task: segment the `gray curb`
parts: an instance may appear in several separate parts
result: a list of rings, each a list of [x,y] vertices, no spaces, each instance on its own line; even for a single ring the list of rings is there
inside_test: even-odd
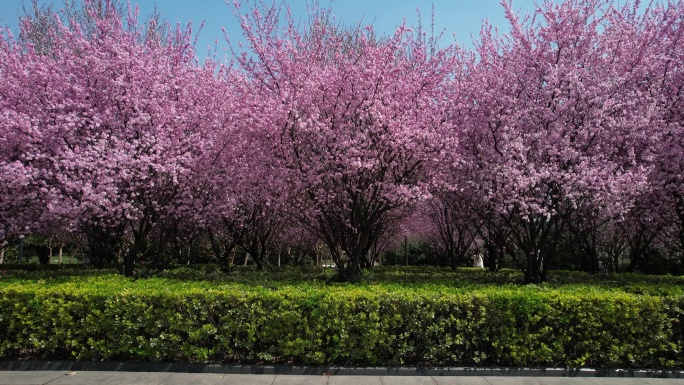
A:
[[[623,377],[646,378],[684,378],[684,370],[577,368],[527,368],[505,367],[339,367],[332,366],[238,365],[171,363],[130,362],[108,361],[104,362],[47,360],[0,360],[0,370],[11,371],[32,371],[39,370],[62,371],[104,371],[149,372],[206,373],[237,374],[300,375],[324,375],[391,376],[520,376],[543,377]]]

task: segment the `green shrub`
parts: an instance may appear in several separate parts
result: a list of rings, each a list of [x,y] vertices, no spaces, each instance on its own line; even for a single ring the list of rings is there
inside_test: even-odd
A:
[[[237,282],[190,282],[159,278],[132,281],[115,275],[53,279],[6,279],[0,282],[0,358],[163,361],[364,365],[474,365],[671,368],[682,367],[684,296],[677,294],[659,296],[590,287],[556,289],[548,286],[517,286],[513,285],[456,287],[437,284],[420,286],[402,285],[391,283],[354,285],[315,283],[256,285]]]

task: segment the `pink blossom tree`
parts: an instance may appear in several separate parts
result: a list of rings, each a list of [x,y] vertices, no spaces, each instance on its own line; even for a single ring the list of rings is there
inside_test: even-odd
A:
[[[0,43],[0,109],[3,129],[0,133],[0,178],[3,182],[3,187],[0,191],[0,250],[4,249],[10,240],[28,235],[32,232],[40,229],[46,213],[45,206],[48,190],[41,181],[48,172],[49,164],[28,154],[38,141],[34,136],[41,135],[32,125],[35,120],[35,116],[41,112],[41,105],[27,93],[27,85],[35,78],[35,74],[25,71],[25,63],[38,58],[34,55],[25,55],[15,41],[9,32],[4,31]],[[26,97],[34,103],[25,103]]]
[[[640,94],[638,84],[645,62],[639,54],[644,48],[629,30],[638,27],[639,17],[626,8],[617,10],[598,0],[567,0],[557,4],[547,1],[532,15],[522,19],[513,13],[511,3],[502,2],[511,23],[511,34],[500,38],[486,24],[477,45],[478,60],[469,73],[461,106],[466,116],[465,132],[461,139],[462,161],[454,174],[458,183],[466,184],[475,209],[484,219],[495,218],[509,230],[512,242],[506,251],[525,275],[526,282],[539,282],[543,280],[570,215],[580,207],[591,206],[607,215],[619,215],[629,210],[633,197],[645,188],[647,173],[640,160],[648,156],[651,99]]]
[[[239,63],[271,110],[267,120],[258,129],[266,130],[272,147],[264,149],[276,154],[278,171],[290,190],[290,211],[297,221],[324,240],[337,264],[340,280],[353,280],[364,257],[387,228],[395,211],[408,203],[427,197],[436,164],[445,146],[439,133],[447,126],[445,103],[441,91],[451,71],[450,48],[438,49],[427,41],[421,33],[414,33],[403,25],[388,38],[377,38],[370,27],[345,29],[336,25],[325,11],[314,8],[309,21],[299,30],[291,17],[285,16],[275,7],[257,7],[242,16],[243,29],[254,53],[239,56]]]
[[[259,127],[265,124],[263,118],[270,114],[271,108],[267,100],[261,100],[253,85],[236,69],[227,65],[220,69],[217,100],[221,101],[219,108],[220,124],[205,139],[214,143],[214,155],[203,163],[200,175],[202,193],[195,211],[200,214],[214,254],[224,272],[230,271],[230,265],[236,254],[247,254],[259,268],[265,269],[270,255],[283,227],[287,211],[284,203],[289,195],[277,165],[277,160],[269,150],[270,140]]]
[[[650,71],[643,75],[643,91],[656,96],[659,121],[657,126],[661,135],[658,144],[654,149],[654,161],[655,167],[652,174],[652,185],[655,191],[654,199],[650,200],[652,211],[660,213],[661,218],[656,223],[664,222],[670,225],[664,227],[668,244],[677,245],[669,250],[684,258],[684,70],[681,64],[684,59],[684,1],[670,1],[663,5],[659,5],[650,12],[650,31],[656,31],[655,44],[650,52],[649,59],[651,63]]]
[[[126,26],[112,4],[108,2],[104,13],[90,12],[94,27],[87,36],[79,24],[64,25],[58,20],[52,34],[50,55],[31,49],[8,48],[18,68],[12,70],[23,79],[24,91],[6,96],[2,117],[26,116],[22,121],[3,124],[28,144],[20,151],[18,162],[39,175],[44,206],[48,213],[86,233],[91,242],[103,246],[93,251],[108,254],[116,263],[120,254],[124,262],[122,270],[126,275],[132,275],[136,257],[145,250],[150,233],[160,222],[173,219],[174,213],[182,210],[192,182],[193,172],[199,160],[210,153],[212,144],[203,139],[204,132],[217,122],[212,107],[216,104],[211,85],[215,78],[213,64],[198,65],[191,42],[191,30],[179,28],[164,41],[151,38],[141,39],[142,30],[137,22],[136,12],[130,10]]]

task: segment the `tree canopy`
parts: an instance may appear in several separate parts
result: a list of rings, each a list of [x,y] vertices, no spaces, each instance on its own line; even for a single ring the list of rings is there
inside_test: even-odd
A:
[[[485,22],[473,49],[439,43],[423,31],[400,23],[390,36],[378,36],[371,26],[337,24],[326,9],[312,5],[309,18],[299,24],[285,7],[256,2],[231,6],[250,46],[245,51],[236,48],[231,62],[200,61],[195,55],[191,28],[171,27],[157,15],[141,23],[135,9],[114,0],[87,2],[66,21],[34,3],[33,14],[22,19],[22,34],[16,40],[6,31],[0,44],[0,196],[0,245],[32,233],[64,232],[81,238],[91,261],[116,264],[129,276],[137,260],[165,264],[173,254],[203,240],[214,257],[229,271],[238,250],[262,268],[295,250],[317,254],[324,244],[343,281],[355,280],[360,268],[371,265],[389,240],[412,234],[432,241],[450,260],[454,268],[472,253],[485,252],[485,264],[494,271],[505,259],[525,272],[526,282],[542,282],[564,249],[572,254],[571,265],[587,270],[619,269],[618,260],[628,254],[631,270],[649,249],[684,261],[683,97],[684,1],[618,7],[608,0],[543,1],[531,15],[515,15],[511,2],[501,1],[512,30],[503,36]]]

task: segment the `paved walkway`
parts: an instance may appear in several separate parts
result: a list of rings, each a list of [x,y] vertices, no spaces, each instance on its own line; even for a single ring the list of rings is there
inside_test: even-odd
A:
[[[549,385],[556,384],[609,385],[684,384],[684,379],[606,377],[549,377],[497,376],[337,376],[315,375],[269,375],[190,373],[80,371],[76,372],[60,371],[0,371],[0,385],[65,385],[106,384],[179,385],[183,384],[200,385],[415,385],[517,385],[528,384]]]

